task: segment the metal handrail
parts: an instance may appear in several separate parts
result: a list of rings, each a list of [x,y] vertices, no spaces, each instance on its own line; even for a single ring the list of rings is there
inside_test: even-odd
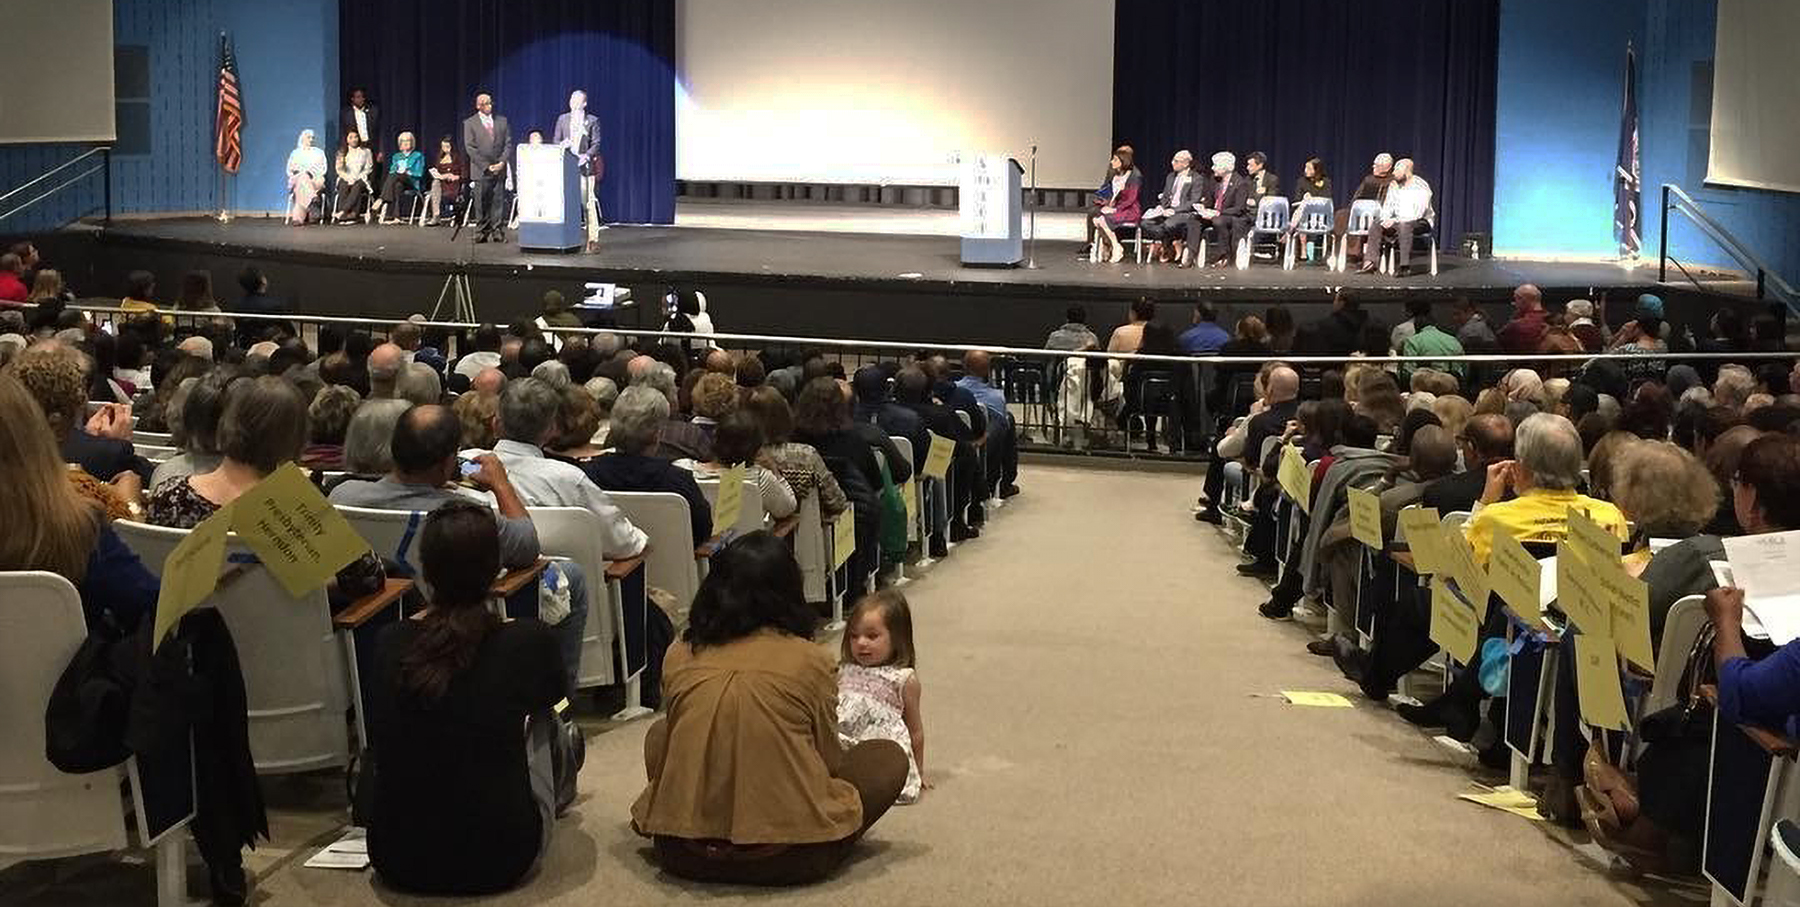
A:
[[[1800,312],[1800,293],[1724,227],[1704,211],[1696,201],[1677,185],[1665,182],[1662,186],[1662,199],[1659,275],[1659,281],[1667,281],[1667,263],[1672,260],[1668,253],[1668,215],[1672,209],[1686,217],[1729,254],[1742,267],[1755,273],[1758,300],[1764,298],[1770,281],[1774,284],[1775,295],[1796,312]],[[1699,284],[1677,259],[1676,266],[1699,288]],[[1678,201],[1671,203],[1672,196]]]
[[[623,337],[656,337],[679,341],[742,342],[818,348],[873,348],[954,352],[984,352],[994,355],[1022,357],[1075,358],[1190,364],[1243,365],[1255,359],[1215,355],[1167,355],[1098,351],[1074,351],[926,341],[854,339],[716,332],[708,334],[629,328],[590,328],[550,327],[540,329],[543,333],[561,335],[613,335]],[[1512,353],[1401,356],[1301,355],[1271,354],[1262,358],[1297,364],[1441,362],[1585,362],[1600,359],[1642,361],[1646,358],[1669,360],[1728,360],[1793,359],[1792,352],[1677,353],[1677,352],[1639,353],[1520,354]],[[350,324],[392,327],[404,319],[355,317],[166,309],[156,314],[200,321],[224,318],[293,322],[299,324]],[[437,321],[412,321],[421,328],[440,328],[453,331],[469,331],[483,326],[473,322]],[[87,311],[140,316],[151,314],[145,310],[128,310],[115,306],[77,304],[69,307]]]
[[[98,164],[91,167],[12,209],[0,214],[0,221],[7,219],[60,191],[97,172],[102,172],[105,176],[103,192],[104,198],[105,220],[111,222],[111,173],[110,162],[111,146],[99,146],[90,149],[7,192],[0,194],[0,205],[60,172],[96,155],[100,155],[104,159]]]

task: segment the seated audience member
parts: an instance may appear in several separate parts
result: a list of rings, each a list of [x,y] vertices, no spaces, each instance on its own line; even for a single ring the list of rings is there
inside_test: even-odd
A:
[[[142,618],[154,614],[160,583],[111,529],[103,507],[77,490],[44,414],[31,393],[13,375],[0,373],[0,472],[7,476],[7,517],[30,529],[0,533],[0,571],[40,570],[55,573],[69,580],[79,592],[89,632],[111,638],[131,632]]]
[[[672,414],[678,411],[679,390],[674,369],[665,363],[649,363],[633,380],[633,386],[647,386],[663,394],[668,404],[669,414],[660,432],[654,455],[670,462],[683,458],[705,460],[711,457],[710,442],[704,429],[690,422],[675,418]]]
[[[805,444],[792,441],[793,418],[791,409],[779,391],[772,387],[765,386],[752,390],[743,409],[755,418],[762,431],[764,443],[763,453],[792,489],[797,502],[802,501],[816,490],[820,494],[819,503],[822,516],[833,519],[849,507],[849,500],[817,450]]]
[[[1500,350],[1510,353],[1531,353],[1539,351],[1547,329],[1547,312],[1544,308],[1540,289],[1533,284],[1523,284],[1514,289],[1512,299],[1514,310],[1513,316],[1496,335]]]
[[[1155,320],[1156,314],[1156,303],[1150,299],[1141,297],[1130,304],[1127,322],[1114,329],[1106,346],[1106,352],[1135,353],[1140,346],[1145,325]]]
[[[127,289],[119,305],[121,309],[128,313],[154,313],[158,311],[158,306],[154,299],[156,288],[155,276],[152,272],[141,270],[131,271],[127,278]]]
[[[436,372],[430,366],[417,362],[401,364],[394,386],[394,396],[415,406],[432,405],[437,404],[442,398],[441,380]]]
[[[492,324],[483,324],[475,330],[472,339],[473,350],[459,358],[454,368],[455,373],[463,376],[472,382],[476,376],[486,369],[498,368],[501,363],[500,349],[502,344],[502,337],[499,328]]]
[[[867,591],[868,578],[879,566],[880,542],[883,512],[880,497],[884,484],[882,471],[874,456],[874,449],[850,428],[849,409],[843,393],[833,379],[814,378],[802,388],[794,408],[795,439],[816,449],[854,506],[856,544],[850,562],[850,576],[846,586],[846,598],[857,599]]]
[[[690,421],[704,432],[710,441],[712,434],[720,420],[738,408],[740,397],[734,380],[724,374],[709,371],[701,374],[694,385],[691,395],[693,416]],[[715,349],[715,353],[724,353]]]
[[[262,271],[254,266],[247,266],[238,273],[238,282],[243,294],[234,307],[234,311],[274,316],[290,312],[288,300],[269,294],[269,281]],[[297,335],[294,325],[284,319],[270,318],[241,318],[236,320],[236,342],[243,347],[264,339],[271,332],[280,332],[292,337]],[[327,351],[321,349],[321,356]]]
[[[639,385],[623,391],[614,406],[610,436],[613,446],[612,452],[586,459],[579,464],[582,471],[597,487],[613,492],[672,492],[687,500],[694,544],[704,544],[712,535],[711,507],[689,471],[668,460],[653,455],[669,416],[667,399],[655,389]]]
[[[1431,318],[1429,301],[1420,300],[1410,305],[1409,312],[1413,317],[1410,323],[1415,327],[1399,348],[1400,354],[1406,356],[1461,356],[1466,354],[1462,344],[1456,337],[1441,330]],[[1467,370],[1463,363],[1446,361],[1423,363],[1401,363],[1399,369],[1401,379],[1407,381],[1422,368],[1430,368],[1449,374],[1459,381],[1466,377]]]
[[[1198,355],[1216,353],[1229,341],[1230,335],[1217,322],[1217,314],[1212,304],[1204,300],[1195,304],[1192,326],[1178,336],[1178,345],[1183,353]]]
[[[373,399],[363,401],[352,417],[346,431],[343,455],[343,470],[351,476],[373,480],[393,469],[391,447],[394,426],[410,406],[406,401],[393,399]]]
[[[675,461],[674,466],[689,470],[702,479],[718,479],[731,467],[744,466],[744,483],[759,490],[764,513],[777,520],[793,515],[797,507],[796,494],[780,473],[764,445],[763,431],[756,417],[747,411],[736,411],[725,417],[714,432],[714,460],[702,463],[687,459]]]
[[[973,430],[956,416],[955,410],[934,398],[930,376],[921,368],[915,366],[902,369],[896,376],[895,401],[911,410],[920,418],[921,434],[913,440],[915,455],[921,465],[929,452],[930,432],[955,441],[955,449],[950,466],[948,512],[936,504],[932,505],[932,525],[945,531],[934,534],[931,544],[934,551],[945,551],[945,544],[939,536],[947,534],[949,541],[957,542],[977,537],[979,532],[970,523],[975,488],[981,481],[981,468]],[[941,557],[941,553],[931,553],[931,557]]]
[[[1397,454],[1376,449],[1375,423],[1366,415],[1354,414],[1342,421],[1342,434],[1329,448],[1329,456],[1318,456],[1312,488],[1310,517],[1303,534],[1296,532],[1290,543],[1287,561],[1289,568],[1271,591],[1271,598],[1258,609],[1261,616],[1277,620],[1290,618],[1294,607],[1304,594],[1324,596],[1326,575],[1320,558],[1321,542],[1340,513],[1348,510],[1348,490],[1375,482],[1402,462]],[[1314,409],[1315,420],[1320,409],[1331,410],[1336,408],[1321,401]],[[1273,464],[1265,461],[1265,470]],[[1334,626],[1333,633],[1343,628]]]
[[[546,457],[542,445],[555,436],[559,396],[544,383],[530,377],[508,382],[500,397],[498,423],[501,438],[493,448],[522,499],[528,506],[563,506],[584,507],[598,516],[602,529],[602,552],[609,559],[630,558],[645,551],[647,536],[630,522],[602,489],[591,481],[579,466]]]
[[[1457,435],[1453,436],[1458,444],[1464,468],[1461,472],[1445,476],[1427,485],[1421,492],[1420,502],[1422,506],[1434,508],[1441,514],[1471,511],[1486,487],[1487,469],[1494,464],[1513,460],[1514,425],[1503,416],[1495,414],[1470,415]]]
[[[226,400],[218,430],[220,464],[210,472],[173,477],[150,491],[145,522],[176,528],[192,528],[242,495],[283,464],[298,459],[307,440],[307,406],[293,383],[271,375],[232,383],[225,391]]]
[[[879,365],[870,365],[857,370],[851,380],[854,393],[853,417],[856,422],[873,424],[887,435],[905,438],[914,443],[913,457],[916,465],[922,455],[916,446],[916,439],[923,436],[922,422],[916,413],[893,400],[889,386],[898,369],[892,362]]]
[[[1603,351],[1608,341],[1608,335],[1604,325],[1596,321],[1594,303],[1586,299],[1575,299],[1566,304],[1564,308],[1567,329],[1580,343],[1582,351],[1592,353]]]
[[[955,382],[957,387],[970,393],[986,411],[987,425],[986,447],[988,456],[985,489],[1000,488],[999,497],[1008,498],[1020,493],[1016,483],[1018,466],[1017,429],[1003,393],[992,384],[992,356],[985,351],[974,350],[963,356],[964,377]]]
[[[609,446],[610,419],[612,410],[615,405],[620,392],[618,384],[611,378],[596,376],[589,379],[583,386],[593,401],[592,411],[595,417],[594,430],[589,439],[589,443],[602,448]]]
[[[202,377],[186,379],[169,401],[176,417],[170,424],[171,442],[180,452],[155,466],[148,488],[153,488],[174,477],[210,472],[216,468],[222,458],[218,446],[218,429],[225,405],[227,387],[243,375],[228,369],[213,372]]]
[[[909,774],[906,750],[889,739],[868,741],[843,750],[837,733],[835,667],[829,655],[810,640],[816,620],[804,597],[801,572],[785,542],[763,531],[739,539],[718,553],[695,598],[688,626],[665,660],[667,715],[650,728],[644,742],[648,783],[631,808],[633,830],[653,840],[658,864],[670,875],[697,881],[769,885],[803,884],[823,879],[841,865],[867,830],[898,798]]]
[[[23,279],[25,269],[22,261],[18,255],[9,252],[0,255],[0,301],[22,303],[27,301],[30,294],[29,290]]]
[[[1262,408],[1254,406],[1248,419],[1240,458],[1244,469],[1261,472],[1266,462],[1264,455],[1268,440],[1281,438],[1298,409],[1299,376],[1293,369],[1283,365],[1277,365],[1268,372],[1265,395],[1258,401]],[[1250,506],[1255,512],[1244,546],[1245,552],[1254,558],[1253,563],[1238,565],[1237,572],[1243,575],[1274,579],[1277,566],[1275,555],[1276,527],[1270,506],[1279,488],[1275,481],[1261,483]]]
[[[1431,231],[1434,218],[1431,188],[1424,178],[1414,175],[1414,161],[1407,157],[1394,162],[1393,180],[1386,192],[1374,221],[1370,226],[1370,239],[1374,241],[1374,250],[1366,249],[1360,269],[1365,274],[1376,270],[1383,245],[1391,238],[1395,249],[1394,274],[1404,277],[1411,273],[1409,264],[1415,235],[1423,235]]]
[[[1065,322],[1048,336],[1044,345],[1046,349],[1066,351],[1085,351],[1099,349],[1099,340],[1087,323],[1087,313],[1085,307],[1080,305],[1072,305],[1065,311]]]
[[[401,890],[444,895],[484,895],[509,890],[521,882],[547,849],[562,790],[571,789],[579,761],[552,758],[553,739],[559,730],[551,710],[566,694],[567,668],[553,632],[535,620],[502,620],[488,610],[489,587],[501,564],[497,522],[490,511],[472,501],[440,505],[424,521],[417,552],[430,605],[415,618],[399,621],[380,635],[379,668],[372,679],[375,707],[370,725],[381,770],[376,774],[368,837],[370,859],[383,883]]]
[[[361,403],[359,395],[351,388],[335,385],[322,388],[313,399],[308,408],[310,431],[309,443],[300,457],[301,465],[310,469],[333,471],[342,470],[345,439],[350,423]]]
[[[396,344],[389,342],[375,346],[369,353],[366,362],[370,390],[367,395],[370,399],[395,397],[395,388],[402,369],[406,364],[403,350]]]
[[[84,420],[87,398],[84,360],[78,351],[51,342],[31,348],[15,357],[7,370],[30,392],[46,415],[50,429],[58,439],[64,460],[102,481],[116,484],[127,499],[135,499],[152,471],[150,464],[134,452],[129,404],[107,404]]]
[[[466,449],[491,449],[497,439],[494,426],[498,415],[498,394],[470,393],[461,394],[452,405],[462,429],[462,447]]]
[[[1332,311],[1307,325],[1297,339],[1297,349],[1302,352],[1326,355],[1349,355],[1359,349],[1361,336],[1369,320],[1358,299],[1351,297],[1340,290],[1333,295]]]
[[[570,385],[560,390],[556,434],[544,447],[555,458],[569,461],[585,468],[587,462],[605,453],[605,448],[593,441],[599,423],[594,397],[584,388]]]
[[[1452,320],[1456,327],[1456,339],[1467,352],[1485,352],[1499,349],[1498,338],[1479,307],[1466,297],[1457,297],[1452,308]]]
[[[1577,492],[1582,464],[1580,436],[1565,418],[1541,412],[1524,420],[1515,431],[1516,460],[1495,462],[1487,467],[1485,486],[1463,531],[1479,566],[1486,568],[1495,531],[1502,532],[1528,546],[1551,545],[1567,536],[1567,515],[1576,509],[1622,541],[1627,537],[1626,520],[1615,505]],[[1401,704],[1396,711],[1414,725],[1447,727],[1449,735],[1465,741],[1474,736],[1482,691],[1478,648],[1475,662],[1439,697],[1421,706]],[[1504,628],[1505,612],[1497,607],[1489,610],[1483,636],[1495,636]]]

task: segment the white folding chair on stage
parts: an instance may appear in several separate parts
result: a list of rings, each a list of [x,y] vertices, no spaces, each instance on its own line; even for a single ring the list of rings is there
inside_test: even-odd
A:
[[[1429,255],[1429,274],[1435,277],[1438,273],[1438,248],[1434,221],[1430,215],[1434,212],[1427,212],[1428,216],[1426,229],[1412,233],[1413,252],[1417,250],[1418,245],[1422,242],[1426,242]],[[1381,273],[1390,276],[1396,273],[1397,252],[1396,248],[1388,248],[1384,240],[1380,268]]]
[[[1364,258],[1378,250],[1369,250],[1368,243],[1372,227],[1380,209],[1380,202],[1372,199],[1361,199],[1352,202],[1347,218],[1345,231],[1337,246],[1334,267],[1340,273],[1346,271],[1348,238],[1357,237],[1364,239]]]
[[[1322,259],[1329,269],[1331,264],[1330,243],[1334,227],[1335,213],[1331,200],[1327,198],[1313,197],[1303,200],[1292,216],[1294,240],[1302,238],[1319,243],[1323,251]],[[1284,267],[1291,270],[1298,260],[1298,249],[1306,244],[1290,241],[1289,245],[1295,247],[1285,256]]]
[[[232,534],[227,543],[227,562],[244,569],[235,579],[223,583],[203,604],[216,608],[229,628],[239,655],[247,695],[250,744],[257,774],[282,774],[348,766],[353,752],[345,715],[354,713],[357,751],[367,740],[354,648],[349,632],[335,630],[324,586],[299,597],[291,596],[269,571],[256,564],[253,554]],[[159,574],[166,557],[186,536],[189,531],[119,520],[112,527],[153,573]]]
[[[153,849],[158,907],[187,905],[185,843],[191,811],[150,837],[151,822],[145,811],[135,757],[119,766],[85,774],[67,774],[47,760],[44,713],[53,688],[88,634],[78,591],[64,578],[48,572],[0,572],[0,717],[0,871],[22,861],[62,858],[136,848]],[[130,835],[127,831],[127,815],[134,819]]]
[[[1278,196],[1267,196],[1259,201],[1252,226],[1248,237],[1253,257],[1260,238],[1273,237],[1271,244],[1276,250],[1270,260],[1280,260],[1285,268],[1291,267],[1291,256],[1288,251],[1288,244],[1284,240],[1289,223],[1290,207],[1288,199]]]
[[[598,516],[583,507],[528,507],[528,511],[538,535],[542,555],[571,562],[583,572],[589,592],[588,611],[576,684],[578,689],[621,683],[626,687],[626,708],[614,718],[625,719],[647,714],[649,710],[642,707],[641,671],[629,671],[630,660],[626,651],[624,600],[622,582],[611,576],[601,542],[606,534]]]

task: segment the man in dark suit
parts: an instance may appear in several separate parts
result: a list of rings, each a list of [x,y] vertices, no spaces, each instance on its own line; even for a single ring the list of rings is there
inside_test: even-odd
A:
[[[1197,213],[1202,201],[1202,180],[1191,170],[1192,156],[1186,149],[1176,152],[1171,161],[1171,170],[1156,206],[1144,212],[1139,221],[1142,236],[1156,242],[1152,252],[1161,261],[1169,261],[1172,257],[1180,259],[1180,267],[1190,266],[1188,250],[1197,248],[1201,225]],[[1163,243],[1171,240],[1173,249],[1165,249]]]
[[[1239,240],[1248,235],[1251,219],[1250,199],[1251,189],[1249,180],[1236,172],[1236,156],[1226,150],[1212,156],[1213,185],[1207,188],[1208,197],[1201,198],[1203,206],[1198,213],[1204,227],[1211,227],[1213,234],[1207,266],[1221,266],[1232,262]]]
[[[1246,159],[1246,169],[1250,180],[1252,211],[1263,198],[1280,195],[1278,175],[1266,169],[1266,155],[1258,150],[1250,154]]]
[[[493,113],[493,102],[490,94],[482,93],[475,98],[476,113],[463,122],[463,145],[471,180],[472,212],[479,222],[476,243],[501,239],[507,215],[505,181],[505,171],[511,156],[513,144],[507,119]]]
[[[272,315],[286,314],[291,310],[286,300],[268,293],[269,281],[259,268],[252,265],[242,269],[238,276],[238,282],[243,292],[241,299],[232,309],[241,312]],[[236,342],[245,348],[265,339],[269,329],[276,328],[291,336],[298,336],[298,332],[290,321],[283,319],[238,318],[235,325]]]
[[[338,140],[342,143],[344,135],[352,131],[358,133],[363,145],[369,148],[378,164],[385,159],[385,147],[377,108],[368,101],[366,93],[363,88],[354,88],[349,93],[347,105],[340,109]]]
[[[603,163],[599,151],[600,127],[598,118],[586,112],[587,97],[585,91],[578,89],[571,93],[568,111],[559,116],[554,127],[552,142],[563,146],[578,159],[583,200],[587,221],[587,237],[590,245],[598,244],[599,210],[597,200],[597,182],[603,172]]]
[[[1470,510],[1484,490],[1488,466],[1513,458],[1514,433],[1512,424],[1502,414],[1474,414],[1466,422],[1457,439],[1465,467],[1464,471],[1440,478],[1430,483],[1423,489],[1420,503],[1424,506],[1436,508],[1440,514]]]

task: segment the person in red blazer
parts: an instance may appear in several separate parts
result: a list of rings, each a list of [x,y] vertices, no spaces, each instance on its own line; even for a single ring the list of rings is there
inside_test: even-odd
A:
[[[19,255],[10,252],[0,255],[0,301],[23,303],[28,299],[28,289],[23,281],[24,265]]]
[[[1122,224],[1136,226],[1141,213],[1139,198],[1142,182],[1142,175],[1133,165],[1132,151],[1122,148],[1114,153],[1110,162],[1110,180],[1095,194],[1101,205],[1099,214],[1094,217],[1093,223],[1097,230],[1091,259],[1097,261],[1103,258],[1115,264],[1123,259],[1123,248],[1116,234],[1116,228]]]

